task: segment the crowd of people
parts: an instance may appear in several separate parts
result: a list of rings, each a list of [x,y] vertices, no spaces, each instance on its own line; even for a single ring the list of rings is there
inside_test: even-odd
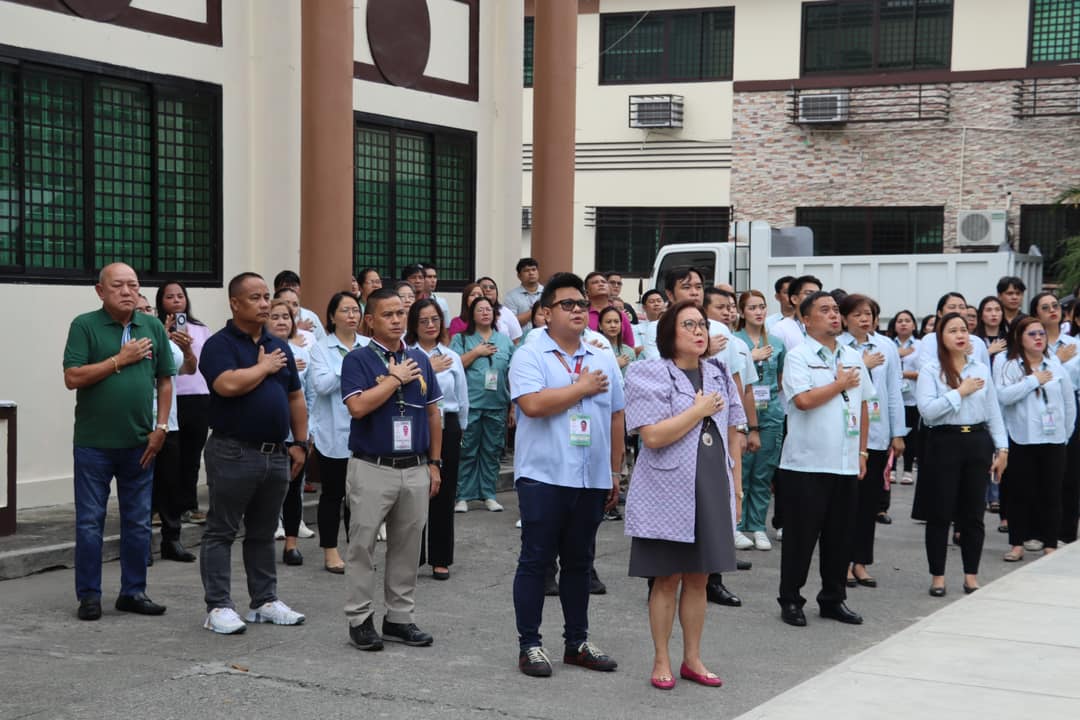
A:
[[[522,541],[513,587],[521,672],[534,677],[553,674],[539,631],[545,595],[559,595],[564,617],[564,663],[610,672],[618,664],[589,639],[588,596],[605,591],[593,564],[600,522],[624,519],[630,542],[629,575],[647,579],[655,657],[650,683],[664,691],[676,685],[669,648],[676,610],[684,632],[679,677],[708,687],[722,684],[701,660],[701,638],[708,601],[738,607],[742,600],[724,585],[724,574],[751,566],[736,551],[781,548],[780,619],[805,627],[804,594],[814,550],[820,551],[820,617],[856,625],[864,619],[847,605],[848,587],[878,587],[873,576],[875,525],[890,523],[890,484],[916,484],[912,517],[924,524],[930,596],[946,595],[946,546],[960,545],[964,593],[977,591],[986,512],[994,513],[1009,541],[1006,563],[1076,540],[1080,510],[1080,450],[1076,419],[1080,373],[1078,303],[1064,304],[1051,292],[1037,292],[1023,309],[1024,281],[1008,276],[975,305],[954,291],[943,294],[933,315],[920,319],[904,308],[882,309],[870,295],[825,287],[815,276],[779,278],[772,289],[776,313],[762,290],[739,292],[692,267],[674,268],[636,303],[623,300],[620,273],[554,274],[542,285],[538,261],[524,257],[515,267],[520,284],[503,295],[490,276],[464,286],[457,316],[438,293],[435,265],[408,265],[391,288],[369,267],[331,297],[323,317],[302,306],[301,280],[292,270],[278,273],[271,288],[257,273],[240,273],[227,285],[231,319],[216,333],[195,317],[183,282],[163,283],[151,307],[132,268],[119,262],[103,269],[96,288],[103,306],[72,321],[64,354],[64,384],[77,391],[74,446],[78,618],[101,617],[101,545],[110,481],[116,478],[122,523],[119,610],[154,615],[167,609],[146,596],[152,521],[160,523],[162,559],[200,563],[209,631],[243,633],[247,623],[301,624],[306,617],[278,598],[276,536],[284,538],[281,563],[300,566],[304,490],[318,491],[317,531],[325,571],[348,576],[345,608],[351,643],[361,650],[381,650],[385,641],[425,647],[434,639],[414,623],[418,568],[429,565],[434,579],[448,581],[454,560],[454,517],[480,502],[490,513],[504,510],[495,495],[503,452],[511,445]],[[240,530],[250,606],[242,617],[231,595],[231,551]],[[383,621],[376,630],[375,548],[385,540]],[[180,541],[184,521],[206,523],[198,559]],[[195,487],[204,461],[210,506],[201,511]]]

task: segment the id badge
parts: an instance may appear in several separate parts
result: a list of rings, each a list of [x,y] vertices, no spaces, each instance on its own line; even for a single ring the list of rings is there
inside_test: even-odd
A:
[[[909,394],[913,391],[911,380],[905,378],[901,380],[900,389],[902,394]]]
[[[857,437],[860,435],[859,416],[852,413],[849,407],[845,404],[843,412],[843,418],[846,435],[853,437]]]
[[[484,382],[484,389],[487,391],[497,391],[498,387],[498,372],[493,369],[485,371]]]
[[[875,397],[867,399],[868,417],[871,422],[881,422],[881,407],[880,400]]]
[[[413,451],[413,435],[412,418],[408,417],[398,417],[393,419],[393,445],[395,453]]]
[[[570,423],[570,445],[580,447],[589,447],[591,444],[591,420],[589,415],[572,413],[569,417]]]
[[[753,396],[756,410],[763,410],[767,408],[769,404],[771,396],[771,391],[770,387],[762,385],[753,385]]]
[[[1041,412],[1041,420],[1042,430],[1044,435],[1053,435],[1056,431],[1056,424],[1053,413],[1049,411]]]

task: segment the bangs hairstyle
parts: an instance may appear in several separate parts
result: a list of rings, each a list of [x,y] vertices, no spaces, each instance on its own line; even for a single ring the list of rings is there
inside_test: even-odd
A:
[[[838,303],[840,314],[845,317],[851,314],[865,305],[869,308],[872,316],[875,320],[880,315],[880,307],[873,299],[866,295],[856,293],[846,295],[840,299]]]
[[[684,309],[694,309],[704,321],[709,322],[704,309],[701,305],[689,300],[685,300],[676,303],[665,311],[657,323],[656,341],[659,353],[662,358],[671,359],[675,358],[675,341],[678,328],[678,316]],[[701,357],[708,353],[709,347],[707,343]]]
[[[1035,295],[1029,303],[1028,315],[1035,317],[1038,317],[1039,306],[1043,298],[1049,297],[1057,301],[1058,299],[1054,293],[1048,291],[1044,291]],[[1062,319],[1066,316],[1063,310],[1060,315]],[[1061,321],[1059,320],[1059,326]]]
[[[767,300],[764,294],[758,290],[751,289],[742,293],[738,299],[738,306],[740,315],[737,326],[739,330],[745,329],[746,325],[746,313],[745,309],[750,300],[755,297],[762,300],[766,305],[767,311]],[[778,283],[784,280],[783,277]]]
[[[1002,327],[1005,323],[1004,318],[1004,310],[999,300],[996,296],[986,296],[980,302],[977,309],[976,327],[973,333],[981,338],[988,341],[992,341],[998,337],[1001,333]],[[988,337],[986,328],[983,318],[983,313],[987,306],[996,303],[1002,315],[998,329],[998,336]]]
[[[479,283],[475,282],[471,282],[466,284],[463,288],[461,297],[459,318],[464,322],[467,318],[469,303],[468,297],[474,289],[480,288]]]
[[[1010,331],[1006,358],[1019,360],[1026,376],[1034,371],[1028,364],[1027,358],[1022,346],[1022,338],[1028,327],[1034,325],[1042,329],[1042,324],[1034,316],[1026,315],[1018,320]],[[1049,342],[1043,348],[1043,357],[1049,357]]]
[[[943,331],[951,321],[958,320],[962,323],[965,331],[967,330],[967,321],[963,314],[952,312],[947,314],[938,321],[935,331],[937,338],[937,358],[942,370],[942,377],[948,386],[953,389],[959,387],[961,381],[960,372],[962,368],[955,367],[951,352],[945,346]]]
[[[482,295],[474,300],[468,309],[467,326],[464,332],[468,335],[476,334],[476,323],[475,319],[477,306],[481,302],[489,304],[492,309],[492,331],[496,330],[495,325],[497,318],[495,303]]]
[[[290,321],[290,330],[287,337],[292,340],[296,335],[297,329],[296,320],[292,313],[292,309],[285,300],[278,298],[271,300],[270,313],[273,313],[274,308],[281,307],[286,310]]]
[[[903,309],[897,312],[889,322],[887,328],[886,335],[891,338],[897,339],[896,324],[897,319],[903,315],[907,315],[910,319],[913,327],[912,337],[918,338],[919,333],[918,321],[910,310]]]
[[[409,310],[407,321],[407,329],[405,337],[405,341],[407,345],[413,345],[417,343],[419,339],[419,327],[420,313],[425,309],[431,307],[435,309],[439,322],[439,331],[438,342],[445,342],[447,329],[446,324],[446,320],[439,305],[433,299],[424,299],[415,301]]]
[[[327,333],[333,333],[336,329],[336,324],[333,319],[342,301],[347,299],[352,300],[356,303],[358,308],[360,308],[359,301],[355,295],[350,292],[346,292],[342,291],[334,294],[328,302],[325,327]],[[362,310],[361,312],[361,321],[362,319]]]

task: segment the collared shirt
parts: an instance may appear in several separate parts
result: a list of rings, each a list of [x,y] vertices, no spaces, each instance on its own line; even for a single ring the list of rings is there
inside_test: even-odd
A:
[[[783,370],[783,388],[787,400],[788,430],[783,445],[780,468],[809,473],[824,473],[842,475],[858,475],[859,465],[860,434],[850,435],[847,428],[852,416],[857,427],[860,421],[862,405],[871,395],[873,385],[859,352],[838,342],[834,353],[808,335],[805,341],[787,353]],[[822,405],[810,410],[800,410],[793,400],[799,394],[832,384],[836,380],[838,367],[859,369],[861,384],[836,395]]]
[[[442,312],[444,324],[449,321],[449,307],[447,301],[434,293],[430,293],[428,298],[435,302]]]
[[[520,285],[510,290],[503,299],[502,303],[517,315],[526,312],[531,312],[532,307],[538,302],[543,290],[543,285],[539,283],[535,292],[530,292]],[[522,325],[522,329],[526,331],[532,328],[531,322]]]
[[[780,338],[784,345],[785,349],[789,352],[805,341],[806,337],[805,327],[802,322],[793,317],[786,317],[777,321],[768,331]]]
[[[918,354],[917,364],[919,370],[931,361],[937,362],[937,338],[936,333],[929,333],[920,338],[920,350]],[[970,333],[969,338],[972,349],[971,357],[983,364],[989,369],[991,365],[991,360],[986,343],[976,335]]]
[[[172,402],[168,416],[167,422],[168,432],[174,432],[179,430],[177,415],[177,395],[176,380],[180,375],[173,375],[172,398]],[[175,367],[178,373],[183,361],[183,352],[170,338],[169,343],[172,359]],[[155,391],[153,401],[153,413],[156,424],[157,410],[157,395]]]
[[[403,456],[425,454],[430,446],[430,434],[426,407],[442,399],[442,393],[432,367],[425,353],[409,349],[391,351],[372,339],[366,347],[352,350],[343,360],[341,375],[342,401],[376,386],[379,378],[397,385],[397,380],[384,378],[388,373],[389,356],[393,355],[398,363],[404,362],[406,357],[416,362],[421,371],[421,376],[396,390],[380,407],[361,418],[351,418],[349,449],[353,454],[373,456]],[[399,418],[411,419],[410,435],[412,435],[411,450],[395,450],[394,421]]]
[[[901,372],[918,372],[922,349],[921,340],[911,337],[904,343],[894,337],[893,341],[898,350],[906,348],[914,348],[913,352],[901,358]],[[916,380],[902,377],[901,384],[901,390],[904,406],[915,406],[915,388]]]
[[[1021,445],[1044,444],[1066,444],[1071,436],[1076,422],[1076,410],[1075,389],[1066,371],[1060,362],[1052,355],[1044,360],[1037,370],[1050,370],[1054,378],[1042,386],[1033,374],[1026,374],[1019,358],[1010,359],[996,364],[993,373],[998,399],[1001,405],[1004,424],[1011,441]]]
[[[351,418],[341,396],[341,375],[343,359],[350,351],[367,346],[371,338],[357,334],[351,347],[346,346],[335,333],[331,333],[311,348],[311,359],[307,374],[308,389],[314,397],[309,423],[312,427],[311,432],[318,450],[324,457],[343,459],[349,457],[349,438]]]
[[[160,321],[154,316],[135,312],[126,326],[115,320],[102,308],[78,316],[71,322],[63,357],[63,369],[81,367],[105,361],[119,353],[125,336],[131,339],[149,338],[152,342],[152,351],[148,357],[110,374],[95,384],[77,389],[74,430],[74,446],[116,449],[140,447],[145,444],[157,421],[153,406],[156,395],[156,379],[170,377],[176,373],[166,332]]]
[[[229,320],[224,328],[213,335],[204,346],[199,369],[204,376],[210,389],[209,423],[215,432],[242,440],[256,442],[284,442],[290,433],[289,393],[302,390],[300,377],[291,348],[288,343],[270,334],[263,328],[258,342]],[[279,349],[286,355],[286,366],[264,379],[254,388],[243,395],[227,397],[216,393],[213,386],[218,376],[227,371],[248,368],[257,364],[260,347],[268,354]]]
[[[516,408],[517,428],[514,461],[515,478],[525,477],[548,484],[569,487],[607,490],[611,488],[611,415],[624,409],[625,403],[620,371],[613,355],[583,342],[570,357],[560,349],[544,328],[531,334],[538,336],[536,341],[526,344],[515,353],[509,370],[512,399],[551,388],[566,387],[572,383],[571,373],[581,362],[581,370],[603,370],[610,381],[606,391],[586,398],[564,412],[541,418],[532,418]],[[590,431],[590,444],[586,446],[571,445],[570,426],[572,416],[588,416]]]
[[[492,356],[478,357],[465,370],[469,399],[469,407],[475,410],[500,410],[505,412],[510,402],[510,390],[508,386],[508,371],[515,348],[509,338],[501,332],[493,331],[487,342],[493,343],[498,350]],[[486,342],[478,333],[468,334],[464,332],[454,336],[451,341],[450,349],[462,356]],[[487,390],[488,371],[495,372],[495,390]]]
[[[735,333],[736,337],[754,350],[767,344],[773,348],[770,357],[760,362],[752,362],[759,377],[757,381],[750,384],[769,388],[769,398],[767,407],[757,409],[758,426],[777,427],[783,423],[785,412],[784,404],[780,397],[779,379],[787,351],[779,338],[766,332],[761,335],[760,344],[752,346],[753,341],[744,329]]]
[[[922,420],[928,427],[943,425],[971,425],[987,423],[996,448],[1008,448],[1008,439],[989,366],[974,360],[969,356],[960,372],[960,378],[975,377],[984,380],[983,388],[965,397],[961,397],[959,391],[947,385],[935,353],[934,359],[924,362],[920,368],[916,389],[917,403]]]
[[[178,375],[174,378],[174,384],[178,396],[197,395],[208,395],[209,391],[204,378],[196,366],[196,371],[190,374]],[[191,352],[195,355],[197,364],[201,355],[202,347],[212,334],[207,326],[193,323],[189,320],[186,331],[191,339]]]
[[[709,358],[718,360],[725,365],[733,376],[737,376],[744,387],[758,381],[758,374],[750,357],[748,346],[740,341],[734,342],[735,336],[726,325],[715,320],[709,319],[709,339],[721,335],[727,339],[727,343],[724,349]],[[656,341],[656,329],[659,321],[653,321],[642,330],[643,351],[642,358],[647,359],[658,359],[660,355]]]
[[[443,395],[441,403],[441,412],[446,413],[458,413],[460,429],[464,431],[468,424],[469,400],[469,390],[466,377],[466,372],[459,354],[444,344],[438,343],[430,354],[418,344],[414,344],[411,348],[425,353],[429,359],[437,355],[450,357],[453,364],[449,369],[436,373],[436,377]]]
[[[303,332],[311,332],[316,340],[320,340],[327,336],[324,327],[318,315],[314,312],[304,307],[300,307],[299,312],[299,320],[310,321],[313,323],[313,330]]]
[[[634,336],[633,329],[627,316],[624,312],[620,311],[620,315],[622,332],[622,340],[624,344],[633,345],[634,341]],[[588,323],[588,327],[599,332],[599,317],[600,311],[594,308],[590,307],[588,311],[589,316]]]
[[[1057,340],[1048,344],[1049,354],[1056,356],[1057,352],[1065,345],[1071,345],[1078,346],[1078,352],[1069,360],[1062,364],[1074,388],[1080,394],[1080,341],[1075,337],[1067,335],[1064,329],[1062,329]]]
[[[776,312],[767,316],[765,320],[765,328],[767,333],[772,331],[772,327],[778,322],[785,318],[782,312]]]
[[[877,421],[871,412],[867,449],[887,451],[893,438],[907,436],[907,430],[902,395],[900,387],[902,378],[900,358],[895,345],[889,338],[876,333],[870,333],[867,338],[867,342],[860,345],[850,333],[844,333],[838,340],[861,354],[881,352],[885,358],[884,363],[868,371],[873,383],[873,398],[880,403]]]
[[[522,328],[513,311],[509,308],[500,304],[499,312],[495,324],[495,328],[500,332],[507,336],[513,342],[517,342],[523,334]]]

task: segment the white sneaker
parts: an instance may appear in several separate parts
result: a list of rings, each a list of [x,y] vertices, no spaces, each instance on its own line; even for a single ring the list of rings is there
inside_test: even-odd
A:
[[[772,549],[772,545],[767,535],[764,531],[757,531],[753,533],[753,539],[755,548],[760,551],[768,551]]]
[[[277,625],[302,625],[306,619],[304,615],[296,612],[279,600],[275,600],[248,612],[246,620],[253,623],[271,623]]]
[[[216,608],[210,611],[204,622],[204,628],[220,634],[236,634],[243,633],[246,629],[246,625],[233,608]]]
[[[280,519],[274,536],[275,540],[285,540],[285,532],[282,524]]]
[[[502,505],[493,499],[487,499],[483,501],[487,510],[491,512],[500,512],[504,509]]]
[[[386,531],[386,525],[384,521],[380,526],[377,532],[377,542],[385,542],[387,538]]]
[[[776,531],[776,541],[778,542],[782,542],[783,540],[783,529],[781,528]]]
[[[1031,539],[1024,541],[1023,546],[1025,550],[1032,551],[1039,551],[1044,549],[1044,543],[1040,540],[1034,539]]]
[[[454,508],[454,513],[464,513],[468,512],[468,506],[467,502],[463,500],[456,501]]]
[[[306,524],[301,520],[299,527],[298,534],[299,538],[307,539],[311,538],[315,536],[315,532],[306,526]]]
[[[521,529],[522,525],[522,521],[519,519],[518,519],[515,524],[515,528],[520,529]]]
[[[739,532],[734,532],[734,544],[736,549],[741,550],[748,550],[754,548],[754,542],[743,534]]]

